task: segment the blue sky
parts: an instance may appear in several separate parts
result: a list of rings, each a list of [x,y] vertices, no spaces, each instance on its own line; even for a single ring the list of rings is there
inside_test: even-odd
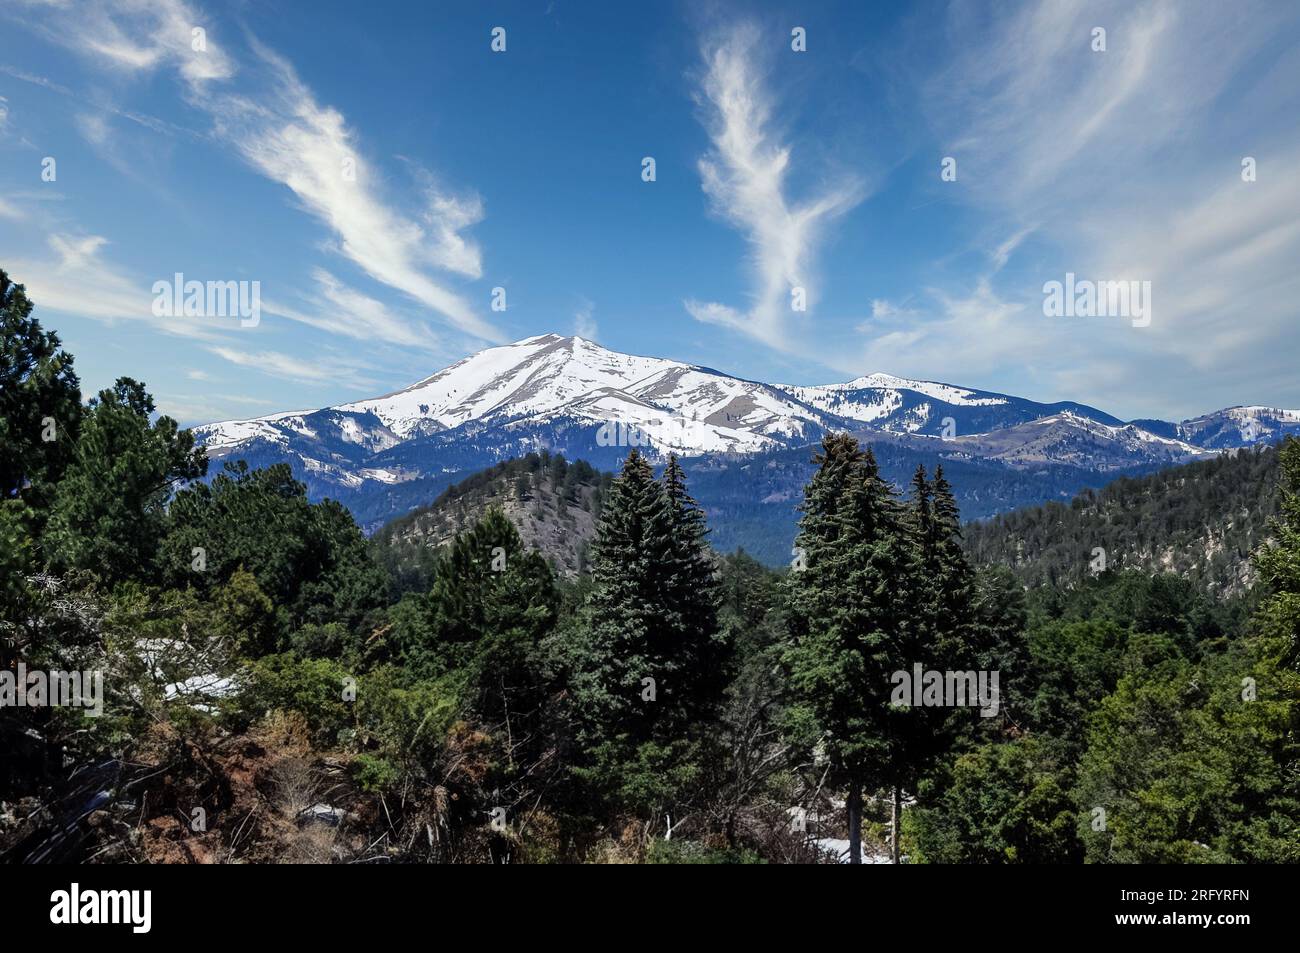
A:
[[[1187,2],[871,3],[411,3],[8,0],[0,10],[0,265],[29,287],[44,324],[60,331],[89,393],[123,374],[146,380],[163,410],[188,423],[322,406],[402,387],[482,347],[550,331],[581,334],[615,349],[693,361],[768,382],[825,383],[881,371],[1048,399],[1079,399],[1125,417],[1181,418],[1240,403],[1300,408],[1300,41],[1300,7],[1291,2]],[[1087,279],[1151,281],[1152,323],[1140,329],[1124,318],[1045,317],[1042,286],[1070,272]],[[153,315],[153,284],[180,271],[188,280],[260,282],[261,320]],[[791,288],[805,289],[807,310],[791,309]],[[642,181],[643,157],[655,158],[656,181]],[[491,310],[495,287],[506,288],[506,311]],[[491,50],[493,28],[505,29],[506,51]],[[956,181],[940,177],[946,156],[956,158]],[[806,51],[792,50],[793,28],[804,28]],[[1255,181],[1242,181],[1243,158],[1254,159]],[[55,180],[42,179],[45,158],[55,159]]]

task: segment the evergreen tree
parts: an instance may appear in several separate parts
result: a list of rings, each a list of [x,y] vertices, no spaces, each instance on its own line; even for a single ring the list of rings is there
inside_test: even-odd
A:
[[[901,540],[900,514],[890,488],[880,476],[870,451],[864,453],[849,435],[827,435],[815,460],[819,467],[805,491],[795,571],[790,574],[792,641],[788,661],[796,704],[795,716],[818,731],[835,782],[846,787],[851,863],[861,863],[861,818],[863,793],[890,781],[888,766],[890,753],[888,676],[902,664],[896,655],[907,621],[905,614],[907,582]]]
[[[1279,515],[1270,526],[1275,545],[1261,547],[1254,556],[1254,564],[1268,593],[1267,599],[1260,609],[1256,622],[1256,629],[1280,662],[1294,670],[1300,669],[1300,440],[1290,436],[1279,450],[1281,470]]]
[[[677,653],[684,672],[691,673],[693,679],[679,687],[678,700],[689,720],[707,719],[714,714],[728,680],[727,647],[718,623],[719,589],[716,567],[706,541],[708,530],[703,512],[687,490],[684,473],[675,454],[671,454],[661,480],[668,512],[671,551],[664,602],[679,608],[682,643]]]
[[[674,561],[671,518],[663,489],[654,479],[649,463],[634,448],[627,458],[603,508],[592,548],[592,589],[585,608],[589,627],[575,682],[575,697],[586,740],[594,741],[623,736],[634,744],[652,738],[656,725],[668,729],[669,701],[677,692],[678,659],[674,658],[672,636],[679,627],[677,607],[666,603]],[[654,679],[654,702],[641,698],[650,686],[644,679]]]
[[[716,620],[717,598],[706,549],[702,516],[688,494],[676,464],[663,485],[655,480],[648,462],[634,448],[604,501],[592,550],[592,588],[584,608],[585,629],[572,661],[572,692],[584,762],[578,773],[609,795],[645,813],[656,812],[674,802],[697,773],[694,753],[708,725],[702,721],[720,701],[716,660],[721,646]]]
[[[221,473],[208,483],[197,483],[178,492],[169,506],[157,562],[163,582],[177,588],[194,588],[206,594],[229,580],[240,567],[250,573],[276,606],[278,618],[271,641],[257,646],[260,651],[277,651],[288,634],[304,625],[334,622],[349,628],[357,626],[367,613],[383,606],[386,583],[351,515],[337,501],[308,502],[305,485],[295,480],[287,463],[251,471],[243,461],[227,462]],[[196,551],[202,555],[196,567]]]
[[[206,473],[207,459],[203,447],[195,447],[192,432],[179,429],[173,418],[162,416],[150,423],[156,406],[142,384],[128,378],[120,378],[113,388],[103,390],[89,403],[71,459],[57,488],[44,540],[49,561],[59,569],[84,569],[109,582],[132,576],[151,566],[162,535],[167,502],[178,482],[197,479]]]
[[[976,641],[982,630],[974,625],[972,602],[973,575],[961,546],[960,517],[950,488],[939,466],[931,482],[921,466],[912,480],[912,494],[906,517],[907,539],[904,555],[909,599],[907,624],[900,628],[894,649],[902,664],[899,670],[907,670],[919,662],[925,671],[979,671],[988,649]],[[895,814],[901,801],[899,789],[914,793],[926,768],[933,766],[964,728],[971,725],[971,711],[942,706],[918,706],[915,699],[911,707],[891,709],[891,773],[894,786]]]
[[[72,457],[82,415],[81,396],[72,356],[62,350],[57,333],[44,331],[31,314],[33,307],[22,285],[12,283],[5,272],[0,269],[0,502],[20,497],[29,507],[25,514],[42,523],[53,489]]]
[[[458,535],[438,564],[428,598],[430,629],[427,643],[406,646],[402,656],[408,664],[431,673],[461,669],[467,675],[475,708],[487,717],[508,719],[540,704],[539,644],[554,622],[559,600],[552,571],[537,551],[526,548],[515,527],[500,509],[492,506],[471,529]]]

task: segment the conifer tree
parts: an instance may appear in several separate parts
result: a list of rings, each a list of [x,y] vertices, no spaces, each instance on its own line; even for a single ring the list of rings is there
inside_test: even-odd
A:
[[[0,269],[0,501],[21,497],[32,507],[31,515],[43,520],[43,508],[48,505],[53,487],[72,457],[82,413],[81,396],[72,356],[62,350],[57,333],[44,331],[31,315],[33,307],[22,285],[12,283],[5,272]]]
[[[559,600],[552,571],[538,552],[526,547],[513,524],[498,507],[491,507],[471,529],[456,536],[449,553],[438,563],[429,600],[432,611],[432,651],[441,655],[441,663],[450,669],[461,668],[467,673],[474,708],[489,718],[505,720],[536,708],[541,701],[542,681],[539,672],[538,644],[554,622]]]
[[[726,648],[718,622],[719,589],[715,566],[706,541],[708,530],[703,512],[687,490],[684,472],[675,454],[670,454],[662,479],[671,535],[671,563],[667,577],[666,603],[679,607],[682,640],[679,653],[685,672],[691,674],[691,680],[679,686],[679,699],[689,720],[708,718],[720,701],[727,681]]]
[[[901,557],[906,584],[901,589],[907,617],[898,627],[891,648],[897,671],[908,674],[919,664],[923,672],[978,671],[987,654],[978,650],[971,600],[972,576],[960,544],[960,517],[950,488],[939,467],[931,481],[921,466],[911,480],[911,495],[905,519],[905,543]],[[939,705],[922,704],[914,697],[909,705],[891,706],[887,716],[889,754],[885,771],[892,795],[894,836],[892,842],[895,863],[899,861],[897,832],[904,793],[915,793],[924,774],[935,767],[963,727],[971,726],[971,711],[949,707],[956,699],[945,697]],[[965,704],[973,706],[977,699],[967,698]]]
[[[795,571],[790,574],[793,644],[787,656],[797,711],[819,731],[835,782],[846,787],[851,863],[861,863],[861,818],[863,794],[888,781],[888,676],[898,664],[895,658],[900,632],[907,624],[905,610],[906,579],[900,541],[899,512],[890,487],[880,476],[872,454],[847,435],[827,435],[815,462],[820,466],[805,490]]]
[[[47,556],[57,569],[85,569],[108,581],[117,581],[152,565],[162,535],[167,501],[178,483],[206,475],[208,461],[203,447],[196,447],[191,430],[181,430],[173,419],[164,415],[150,422],[156,406],[142,384],[129,378],[119,378],[113,387],[102,391],[89,402],[70,462],[58,486],[46,532]]]
[[[1274,544],[1260,547],[1252,559],[1269,594],[1256,615],[1255,628],[1266,648],[1281,664],[1293,670],[1300,669],[1300,440],[1290,436],[1279,449],[1280,475],[1280,513],[1270,527]]]
[[[681,629],[680,607],[668,603],[664,596],[673,589],[669,581],[675,564],[671,518],[667,500],[647,461],[633,448],[613,485],[603,507],[592,549],[592,588],[586,607],[588,630],[576,671],[575,698],[586,741],[591,742],[624,736],[633,743],[649,739],[668,699],[676,693],[677,665],[673,635]],[[652,679],[654,702],[642,701],[646,678]]]
[[[671,460],[663,484],[655,480],[648,462],[634,448],[605,499],[592,548],[592,588],[584,608],[585,629],[572,661],[572,691],[583,763],[577,771],[610,795],[643,812],[667,810],[697,773],[698,743],[721,696],[721,640],[717,630],[717,587],[705,543],[704,516],[687,493],[680,465]]]

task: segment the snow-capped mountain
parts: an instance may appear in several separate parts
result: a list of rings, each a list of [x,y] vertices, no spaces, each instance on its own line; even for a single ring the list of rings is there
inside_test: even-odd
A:
[[[320,439],[324,434],[376,453],[407,441],[473,425],[510,426],[556,420],[622,424],[654,450],[685,454],[756,451],[807,439],[836,421],[776,387],[735,378],[707,368],[611,351],[581,338],[548,334],[484,350],[400,391],[311,413],[278,414],[247,421],[226,421],[198,428],[209,448],[220,452],[258,438],[288,446],[301,437]]]
[[[1096,409],[1071,402],[1045,404],[997,393],[967,389],[941,383],[905,379],[875,372],[843,384],[804,387],[793,385],[780,385],[783,390],[823,411],[858,421],[873,428],[895,432],[942,435],[946,427],[949,434],[968,434],[981,433],[1061,413],[1071,413],[1079,417],[1114,425],[1123,422]]]
[[[1261,442],[1273,442],[1289,434],[1300,432],[1300,411],[1259,406],[1240,406],[1228,408],[1175,424],[1168,424],[1162,421],[1139,420],[1133,422],[1152,432],[1184,440],[1206,449],[1229,449]]]
[[[927,458],[988,464],[1025,473],[1067,467],[1073,479],[1159,467],[1300,430],[1300,411],[1237,407],[1178,424],[1152,420],[1125,422],[1094,408],[1070,402],[1046,404],[1002,394],[874,373],[843,384],[820,386],[775,385],[741,379],[707,367],[613,351],[581,338],[547,334],[479,352],[402,390],[341,405],[200,426],[194,430],[214,459],[244,458],[254,466],[286,461],[314,496],[335,496],[347,502],[367,526],[425,501],[453,481],[500,460],[543,449],[611,468],[635,445],[657,460],[672,452],[689,458],[758,457],[807,447],[829,431],[847,430]]]

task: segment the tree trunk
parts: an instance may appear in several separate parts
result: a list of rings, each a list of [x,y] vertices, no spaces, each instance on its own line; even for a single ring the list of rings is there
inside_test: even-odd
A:
[[[893,790],[892,807],[891,842],[892,862],[896,865],[900,863],[899,839],[899,830],[901,814],[901,789],[895,786]]]
[[[861,864],[861,786],[856,780],[850,783],[847,801],[849,827],[849,851],[851,864]]]

